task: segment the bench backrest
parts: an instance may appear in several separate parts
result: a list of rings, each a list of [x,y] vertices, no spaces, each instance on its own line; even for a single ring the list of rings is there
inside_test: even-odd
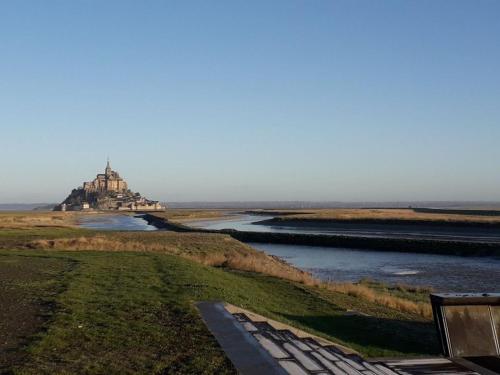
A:
[[[450,357],[500,356],[500,294],[430,294],[434,317],[444,355]]]

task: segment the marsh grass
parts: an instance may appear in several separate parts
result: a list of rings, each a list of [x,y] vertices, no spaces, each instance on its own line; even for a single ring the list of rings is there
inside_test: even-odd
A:
[[[64,238],[34,240],[25,244],[26,248],[49,250],[47,249],[78,251],[86,250],[109,251],[131,251],[165,253],[180,256],[208,266],[221,267],[260,273],[306,284],[313,285],[317,283],[310,274],[294,267],[276,257],[254,249],[226,235],[214,234],[161,232],[144,234],[140,233],[114,233]]]
[[[323,282],[315,278],[310,274],[294,267],[280,259],[257,250],[226,235],[202,233],[145,232],[101,232],[79,229],[74,226],[80,217],[87,214],[67,212],[19,212],[19,213],[0,213],[0,248],[19,248],[44,250],[95,251],[117,251],[150,252],[176,255],[209,266],[259,273],[355,297],[405,313],[414,314],[430,319],[432,315],[426,290],[412,290],[406,286],[391,286],[368,282],[352,283]],[[186,217],[219,215],[221,211],[187,210],[178,210],[182,213],[169,213],[175,218],[177,214]],[[185,211],[189,214],[181,214]]]
[[[430,304],[422,301],[414,301],[393,295],[390,291],[385,292],[367,286],[362,284],[346,283],[328,283],[325,285],[319,283],[319,286],[335,292],[346,294],[355,297],[360,298],[378,305],[384,306],[398,311],[415,314],[419,315],[427,319],[432,319],[432,309]]]
[[[71,215],[56,213],[22,213],[16,219],[0,217],[0,256],[5,265],[28,259],[34,269],[46,269],[47,260],[71,265],[53,286],[47,285],[46,301],[52,309],[47,325],[18,349],[24,362],[6,371],[25,374],[64,373],[159,373],[163,374],[234,373],[234,370],[203,323],[193,303],[202,300],[222,300],[348,346],[367,356],[379,357],[384,356],[431,355],[438,352],[432,323],[422,309],[419,291],[401,286],[393,287],[366,281],[358,284],[322,283],[306,273],[273,256],[265,254],[226,235],[202,233],[142,232],[100,232],[72,227]],[[26,285],[34,294],[39,290]]]
[[[281,217],[282,220],[295,220],[299,219],[308,220],[343,220],[347,221],[366,220],[378,220],[382,221],[387,220],[415,221],[432,222],[448,222],[471,223],[500,223],[500,216],[467,215],[461,214],[416,212],[411,209],[314,209],[312,210],[308,209],[301,212],[297,210],[289,211],[292,213]],[[287,210],[279,210],[280,213],[287,213]],[[274,213],[273,211],[263,210],[262,212]]]
[[[221,267],[237,270],[261,273],[267,275],[352,296],[358,298],[402,312],[419,315],[427,319],[432,319],[432,311],[429,303],[422,299],[408,298],[412,293],[402,286],[390,288],[381,284],[363,282],[359,283],[346,283],[324,282],[314,278],[311,274],[296,268],[278,258],[257,250],[226,235],[214,234],[158,232],[160,233],[119,233],[101,234],[93,236],[83,236],[72,238],[42,239],[31,241],[26,244],[26,248],[79,251],[87,250],[108,251],[133,251],[163,253],[177,255],[208,266]]]
[[[21,211],[17,212],[0,212],[0,226],[1,230],[12,229],[30,228],[37,227],[73,227],[76,223],[77,213],[63,212],[24,212]]]

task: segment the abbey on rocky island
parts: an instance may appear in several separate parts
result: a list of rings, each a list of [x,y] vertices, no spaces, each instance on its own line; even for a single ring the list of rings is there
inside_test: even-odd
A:
[[[103,174],[98,174],[94,180],[89,182],[84,182],[82,187],[73,190],[70,194],[60,205],[56,206],[55,210],[63,211],[92,210],[109,210],[132,211],[161,211],[166,209],[158,201],[154,201],[144,198],[138,193],[134,193],[128,189],[128,184],[117,172],[112,170],[108,159],[107,165]]]
[[[122,193],[128,190],[127,183],[119,176],[118,172],[112,170],[110,166],[109,159],[104,174],[98,174],[94,180],[90,182],[84,182],[83,187],[84,191],[88,193],[99,192],[97,191],[117,192]]]

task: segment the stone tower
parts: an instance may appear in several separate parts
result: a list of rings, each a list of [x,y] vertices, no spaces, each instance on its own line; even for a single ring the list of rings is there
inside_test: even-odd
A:
[[[105,169],[105,175],[107,176],[111,176],[112,172],[112,170],[110,166],[110,162],[108,157],[107,161],[107,165]]]

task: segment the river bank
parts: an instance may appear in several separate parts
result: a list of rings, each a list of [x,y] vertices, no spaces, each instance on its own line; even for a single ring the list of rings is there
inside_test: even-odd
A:
[[[428,287],[440,292],[481,292],[497,290],[500,282],[500,260],[498,249],[494,244],[467,243],[462,241],[364,237],[334,235],[326,229],[308,228],[277,227],[262,225],[262,219],[270,218],[262,215],[241,215],[230,219],[197,221],[182,224],[155,217],[149,217],[150,222],[165,230],[180,232],[193,232],[226,234],[270,255],[276,256],[296,267],[310,273],[316,278],[325,282],[335,282],[356,283],[372,280],[394,286],[405,285]]]
[[[492,221],[461,221],[457,220],[451,221],[408,219],[403,220],[392,218],[360,218],[344,219],[322,218],[311,218],[291,217],[286,215],[282,216],[274,217],[272,219],[262,220],[259,224],[275,226],[312,227],[310,226],[329,227],[340,224],[345,225],[378,225],[413,228],[469,228],[500,229],[500,222]]]
[[[362,237],[339,235],[313,234],[247,231],[240,231],[232,229],[225,229],[215,230],[199,228],[195,228],[182,224],[170,221],[154,214],[145,214],[141,216],[150,224],[158,228],[180,232],[224,233],[243,242],[298,245],[328,247],[336,247],[384,251],[455,255],[464,256],[500,256],[500,243],[476,242],[445,240],[394,238],[384,238]]]
[[[435,355],[438,351],[426,291],[418,289],[393,288],[380,284],[323,283],[277,257],[249,246],[224,235],[209,233],[179,233],[163,230],[150,231],[138,230],[133,231],[84,229],[75,225],[60,226],[58,218],[65,215],[59,214],[45,222],[46,214],[28,213],[19,227],[11,225],[17,217],[5,218],[0,224],[0,274],[7,275],[7,283],[0,283],[0,297],[7,303],[2,312],[13,328],[19,316],[11,312],[22,312],[23,321],[33,323],[26,340],[18,340],[14,330],[7,330],[7,335],[0,345],[0,353],[6,344],[13,356],[0,359],[0,371],[15,369],[19,372],[39,373],[41,368],[51,372],[77,372],[83,365],[98,372],[123,372],[131,368],[148,374],[154,364],[159,370],[174,367],[183,373],[198,373],[207,368],[217,367],[214,373],[224,373],[224,354],[216,351],[217,345],[193,307],[193,301],[221,300],[352,348],[366,356],[376,357],[389,356]],[[76,363],[72,359],[83,354],[83,358]],[[196,360],[186,362],[185,353]],[[124,218],[135,219],[130,215],[119,215]],[[99,221],[99,215],[87,216]],[[40,321],[40,313],[48,318]]]
[[[492,210],[448,210],[417,208],[341,208],[337,209],[313,209],[291,210],[249,210],[245,212],[247,214],[277,217],[283,220],[293,220],[298,219],[310,221],[315,220],[338,220],[350,222],[360,222],[360,220],[367,220],[371,223],[377,222],[382,223],[421,223],[425,224],[432,223],[439,225],[443,223],[452,223],[470,225],[474,225],[480,223],[500,224],[500,211]]]

